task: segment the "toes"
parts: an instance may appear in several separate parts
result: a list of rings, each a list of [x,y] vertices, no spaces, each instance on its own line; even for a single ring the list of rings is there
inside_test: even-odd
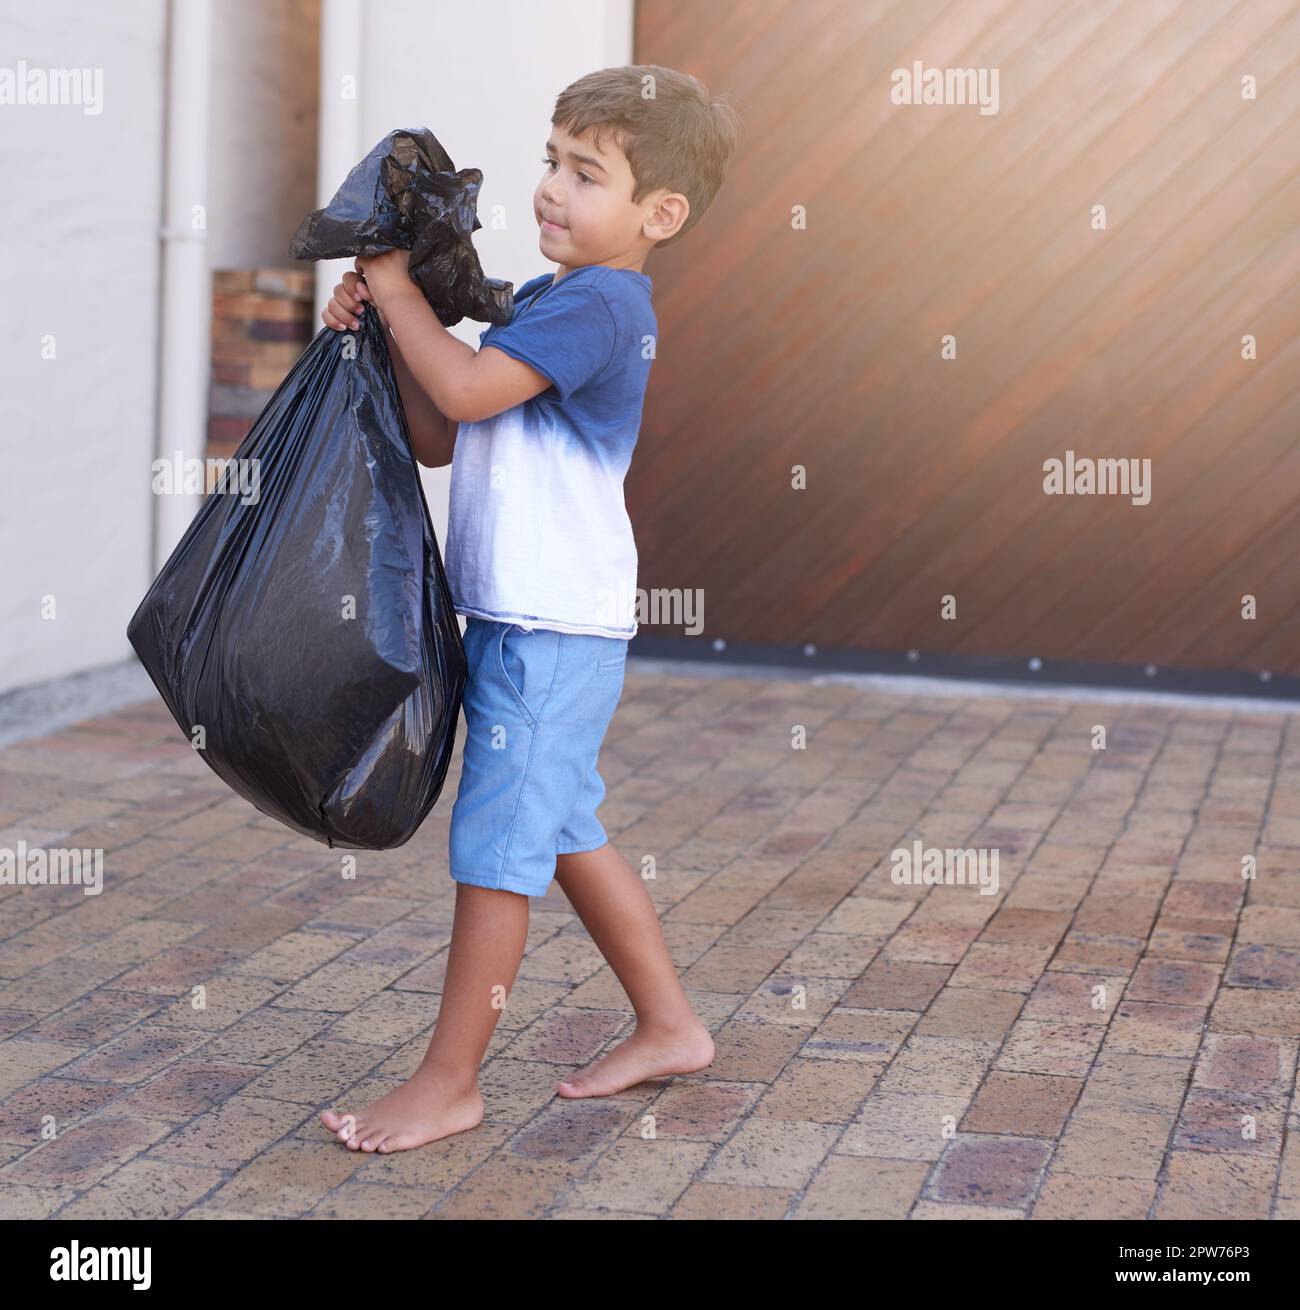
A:
[[[350,1115],[342,1115],[332,1110],[322,1111],[320,1118],[325,1127],[340,1141],[345,1141],[356,1129],[357,1125]]]

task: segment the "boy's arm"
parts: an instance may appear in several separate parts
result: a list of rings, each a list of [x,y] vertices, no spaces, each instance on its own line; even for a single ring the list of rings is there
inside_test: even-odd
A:
[[[375,305],[385,331],[415,456],[420,464],[427,467],[444,467],[452,462],[459,424],[448,419],[436,406],[426,391],[415,379],[396,339],[389,329],[385,316]]]
[[[404,362],[417,389],[423,390],[432,406],[447,419],[448,426],[485,419],[517,405],[550,388],[552,380],[521,361],[494,349],[477,351],[451,334],[442,324],[420,292],[403,272],[404,285],[383,294],[383,308]]]
[[[428,467],[443,467],[452,461],[459,425],[448,421],[413,377],[390,330],[385,314],[359,273],[351,270],[344,273],[322,315],[325,325],[339,331],[360,328],[359,316],[365,312],[365,302],[372,303],[388,346],[414,455],[419,463]]]

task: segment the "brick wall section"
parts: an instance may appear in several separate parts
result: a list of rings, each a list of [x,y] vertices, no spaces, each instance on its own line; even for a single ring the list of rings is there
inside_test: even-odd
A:
[[[217,270],[213,276],[212,378],[210,396],[207,454],[211,459],[231,456],[313,335],[314,268],[259,268],[243,270]]]

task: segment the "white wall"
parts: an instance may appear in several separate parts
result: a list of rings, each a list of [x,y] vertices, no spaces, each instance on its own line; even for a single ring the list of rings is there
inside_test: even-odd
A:
[[[10,511],[0,521],[0,691],[129,658],[126,625],[155,574],[151,552],[155,501],[150,490],[150,464],[156,453],[162,211],[167,107],[165,97],[167,5],[164,0],[47,0],[0,0],[0,66],[103,68],[103,113],[86,116],[78,106],[0,106],[0,231],[4,232],[9,309],[0,328],[0,381],[9,406],[0,441]],[[206,243],[211,268],[291,264],[287,242],[315,201],[319,0],[215,0],[213,7],[211,124]],[[56,359],[41,361],[41,337],[55,337]],[[41,619],[42,597],[54,597],[55,620]]]
[[[124,627],[149,582],[152,499],[147,475],[155,438],[165,21],[163,0],[133,0],[119,5],[73,0],[34,5],[27,0],[0,0],[0,64],[13,70],[21,58],[31,67],[103,68],[103,113],[87,116],[79,106],[0,105],[0,230],[4,235],[6,306],[0,327],[0,382],[7,410],[0,431],[0,457],[6,495],[0,534],[0,690],[125,658],[130,651]],[[41,360],[42,337],[53,335],[56,358]],[[41,619],[42,596],[54,597],[56,618]]]
[[[0,66],[103,68],[103,113],[85,116],[79,106],[0,106],[0,229],[6,238],[6,310],[0,330],[0,379],[8,409],[0,433],[7,510],[0,520],[0,691],[129,658],[126,624],[153,577],[151,546],[154,505],[148,470],[156,445],[166,46],[166,1],[0,0]],[[364,6],[357,108],[365,151],[395,127],[428,125],[460,166],[484,171],[477,247],[487,274],[520,284],[552,267],[541,257],[531,203],[556,93],[583,72],[632,60],[632,0],[506,0],[483,7],[450,0],[372,0]],[[319,60],[312,25],[318,0],[216,0],[208,247],[216,267],[288,262],[285,245],[303,211],[313,206],[311,127],[299,114]],[[423,473],[439,541],[445,542],[449,468]],[[475,346],[483,325],[466,322],[455,333]],[[41,361],[41,340],[55,338],[56,359]],[[56,619],[40,618],[45,596],[54,597]]]
[[[484,173],[475,243],[486,274],[518,285],[555,268],[540,253],[531,197],[543,170],[542,161],[556,96],[569,83],[595,69],[632,62],[633,0],[501,0],[484,6],[459,0],[386,0],[365,5],[358,98],[364,154],[392,129],[425,125],[438,138],[458,168],[475,167]],[[450,467],[421,471],[440,546],[445,546]],[[485,325],[466,320],[451,331],[475,347]],[[493,228],[495,207],[505,226]],[[342,176],[327,185],[331,195]],[[322,98],[338,89],[321,87]]]

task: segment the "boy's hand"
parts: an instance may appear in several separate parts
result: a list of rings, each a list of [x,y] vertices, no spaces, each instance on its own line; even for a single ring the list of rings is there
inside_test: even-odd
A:
[[[358,258],[355,264],[363,275],[371,299],[379,307],[387,303],[392,298],[408,293],[420,294],[409,275],[410,249],[399,248],[376,255]]]
[[[321,315],[326,325],[339,331],[359,328],[359,316],[364,310],[363,302],[375,300],[367,286],[356,271],[348,271],[343,274],[341,283],[336,286],[326,308]],[[386,326],[384,316],[376,303],[376,310],[379,314],[381,326]]]

